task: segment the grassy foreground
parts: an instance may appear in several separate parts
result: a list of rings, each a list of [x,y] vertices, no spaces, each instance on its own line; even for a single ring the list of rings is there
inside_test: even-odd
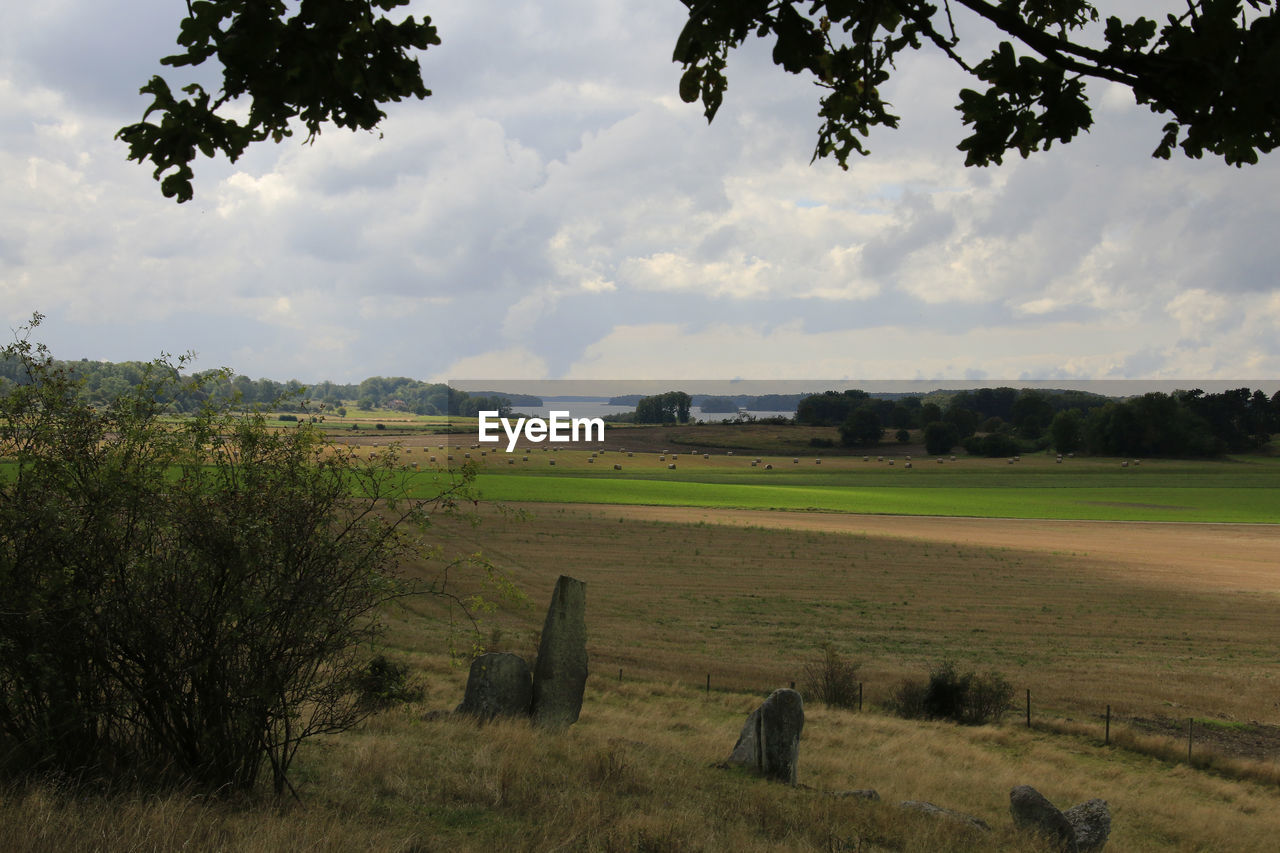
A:
[[[466,676],[440,656],[445,630],[431,601],[413,601],[388,613],[395,656],[412,664],[427,691],[425,701],[384,712],[357,731],[308,743],[296,766],[301,803],[212,803],[178,795],[78,799],[44,787],[0,796],[0,850],[432,851],[447,850],[1040,851],[1008,825],[1008,790],[1029,783],[1064,807],[1095,796],[1109,800],[1113,814],[1112,851],[1270,851],[1280,830],[1280,771],[1273,758],[1192,768],[1179,761],[1177,742],[1152,750],[1137,733],[1141,719],[1194,717],[1228,730],[1276,721],[1275,595],[1262,589],[1203,590],[1177,580],[1144,583],[1087,552],[1055,553],[841,534],[634,521],[612,511],[533,507],[527,520],[486,510],[480,527],[441,520],[436,540],[447,555],[482,550],[532,597],[530,604],[495,615],[487,625],[490,645],[532,656],[550,588],[561,572],[587,581],[590,678],[581,720],[564,735],[541,734],[518,722],[486,726],[430,714],[459,702]],[[824,642],[861,663],[868,709],[860,714],[809,704],[801,749],[799,789],[789,789],[715,767],[728,755],[745,716],[769,690],[796,680]],[[997,669],[1035,697],[1036,726],[1028,731],[1013,714],[1000,725],[974,728],[896,720],[873,709],[901,679],[946,656],[968,668]],[[901,800],[925,800],[976,816],[994,827],[989,834],[899,810]],[[1100,715],[1106,703],[1114,707],[1113,747],[1102,745]],[[880,803],[828,795],[864,787],[878,790]]]
[[[204,803],[179,796],[76,801],[44,790],[0,802],[0,847],[8,851],[125,850],[331,851],[562,850],[641,851],[1014,851],[1036,853],[1050,849],[1012,831],[1007,814],[1008,788],[1028,781],[1065,806],[1093,796],[1106,796],[1113,810],[1112,851],[1267,850],[1280,826],[1273,788],[1230,781],[1138,756],[1104,753],[1080,740],[1009,727],[968,729],[811,707],[801,747],[801,788],[785,788],[713,766],[724,759],[757,696],[711,693],[654,682],[616,683],[600,680],[588,689],[583,717],[565,736],[547,735],[515,722],[481,727],[457,719],[423,720],[424,705],[390,711],[354,733],[316,745],[304,757],[303,806],[270,807]],[[929,800],[977,816],[994,827],[989,834],[899,810],[898,801]],[[868,787],[879,790],[881,802],[835,797],[830,793]],[[438,671],[431,674],[432,689],[450,699],[457,679]]]

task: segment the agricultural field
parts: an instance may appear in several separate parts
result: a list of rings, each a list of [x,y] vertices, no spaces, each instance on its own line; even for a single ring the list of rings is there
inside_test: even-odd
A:
[[[650,444],[676,430],[644,428],[609,431],[605,445],[588,450],[542,445],[522,446],[513,453],[476,444],[474,434],[426,436],[344,436],[341,445],[359,454],[377,453],[398,445],[402,462],[424,478],[421,489],[425,494],[437,472],[470,464],[478,469],[481,496],[493,501],[708,507],[872,514],[1131,521],[1268,523],[1280,520],[1280,456],[1265,454],[1208,460],[1180,460],[1065,457],[1060,463],[1053,453],[1026,454],[1014,460],[958,456],[928,457],[895,446],[861,454],[772,456],[749,449],[734,451],[668,447],[645,451],[628,449],[639,435]],[[722,442],[771,439],[760,429],[700,427],[687,430]]]
[[[581,720],[562,736],[540,733],[519,722],[481,726],[443,714],[461,700],[467,670],[446,655],[450,627],[433,599],[408,600],[387,611],[389,654],[411,665],[424,697],[378,714],[358,730],[306,743],[296,765],[300,808],[133,795],[105,803],[38,790],[0,801],[0,849],[57,850],[86,837],[107,839],[96,849],[357,850],[647,850],[1048,851],[1011,830],[1007,792],[1030,783],[1063,807],[1099,796],[1114,815],[1110,851],[1269,851],[1280,828],[1280,601],[1280,460],[1268,455],[1207,461],[1123,460],[1024,455],[1019,461],[906,457],[783,455],[686,447],[632,451],[612,434],[604,450],[474,449],[474,434],[343,437],[344,449],[360,455],[399,453],[407,479],[423,492],[463,464],[475,466],[483,500],[471,518],[437,517],[429,534],[442,560],[481,552],[528,597],[482,616],[480,640],[485,647],[534,657],[547,598],[560,573],[587,582],[590,674]],[[747,713],[777,686],[806,687],[806,671],[828,647],[857,665],[865,702],[859,712],[808,701],[797,789],[721,769]],[[900,685],[948,659],[965,671],[1002,673],[1015,688],[1015,704],[999,723],[973,727],[896,719],[884,709]],[[901,811],[902,800],[928,801],[978,817],[994,828],[988,833]],[[880,792],[879,802],[831,795],[868,787]],[[432,576],[426,564],[405,567],[409,575]],[[1187,721],[1195,733],[1188,761]]]

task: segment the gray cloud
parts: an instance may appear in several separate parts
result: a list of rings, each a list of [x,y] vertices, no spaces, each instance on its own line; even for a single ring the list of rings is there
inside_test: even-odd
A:
[[[962,82],[945,62],[923,53],[904,64],[889,93],[904,126],[872,136],[873,154],[843,171],[811,158],[818,90],[772,66],[765,43],[753,43],[730,59],[730,90],[714,125],[675,96],[679,70],[668,58],[681,22],[681,6],[578,0],[555,3],[435,0],[410,7],[433,16],[445,42],[421,57],[431,99],[392,105],[381,136],[328,131],[310,148],[295,141],[253,149],[238,163],[198,163],[195,202],[179,207],[163,199],[146,169],[127,163],[113,130],[141,115],[136,88],[173,44],[170,14],[129,15],[111,5],[24,7],[6,12],[0,91],[0,319],[14,326],[36,308],[49,313],[48,338],[62,356],[120,359],[196,348],[204,366],[229,365],[256,376],[357,379],[372,373],[439,376],[453,364],[490,364],[513,358],[553,376],[574,370],[694,365],[701,375],[736,375],[753,364],[782,375],[816,375],[819,364],[852,375],[870,370],[957,375],[1163,375],[1180,371],[1274,373],[1279,368],[1276,218],[1277,161],[1238,171],[1210,162],[1150,160],[1160,121],[1100,87],[1094,132],[1069,145],[997,168],[966,171],[954,146],[965,133],[952,106]]]

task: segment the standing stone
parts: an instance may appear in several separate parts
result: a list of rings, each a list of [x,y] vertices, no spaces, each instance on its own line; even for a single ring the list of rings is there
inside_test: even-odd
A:
[[[1105,800],[1095,798],[1066,810],[1064,816],[1074,829],[1076,843],[1079,853],[1101,853],[1105,846],[1109,837],[1111,817],[1108,805]]]
[[[498,716],[528,716],[533,695],[532,676],[527,663],[519,656],[509,653],[486,653],[475,658],[471,665],[463,700],[455,712],[470,714],[484,720],[490,720]]]
[[[542,632],[538,655],[534,670],[532,712],[534,722],[539,726],[555,729],[565,729],[579,718],[588,671],[587,662],[585,616],[585,582],[561,575],[557,580]]]
[[[1075,851],[1075,831],[1063,813],[1046,798],[1032,787],[1025,785],[1013,787],[1010,794],[1010,810],[1015,826],[1019,829],[1035,833],[1057,844],[1060,850]]]
[[[803,700],[796,690],[780,689],[775,691],[757,708],[748,717],[737,742],[728,760],[730,764],[744,766],[768,778],[794,785],[797,779],[799,741],[804,722]]]

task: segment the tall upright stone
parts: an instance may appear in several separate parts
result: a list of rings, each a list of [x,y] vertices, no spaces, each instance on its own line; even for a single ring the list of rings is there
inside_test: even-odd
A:
[[[503,716],[525,716],[529,714],[532,698],[532,683],[530,670],[526,662],[517,655],[509,653],[486,653],[475,658],[471,664],[463,700],[455,712],[472,715],[484,721]]]
[[[778,689],[748,716],[729,759],[729,764],[742,766],[768,778],[794,785],[797,779],[799,741],[804,722],[803,699],[797,691],[789,689]]]
[[[565,729],[579,718],[588,671],[587,662],[585,616],[585,582],[561,575],[557,580],[542,632],[537,660],[534,668],[532,714],[534,723],[544,728]]]

